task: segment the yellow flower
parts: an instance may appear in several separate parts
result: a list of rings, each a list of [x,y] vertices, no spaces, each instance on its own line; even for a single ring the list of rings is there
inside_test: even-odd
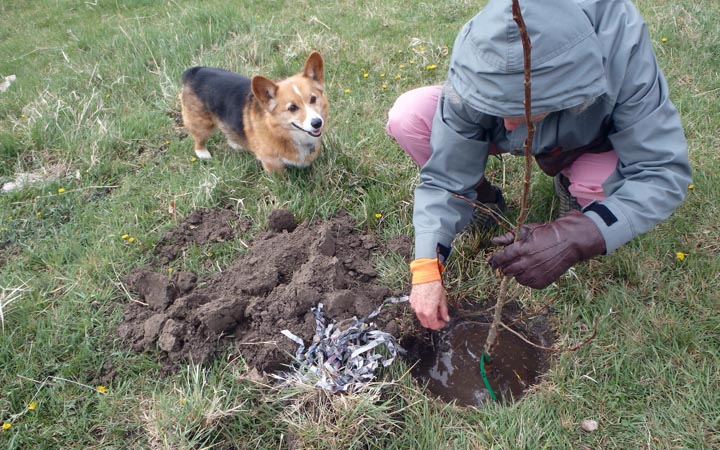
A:
[[[42,216],[42,212],[37,212],[36,215],[37,217],[41,217]]]
[[[191,162],[196,162],[197,160],[197,158],[196,157],[192,157],[191,160]]]
[[[121,237],[121,239],[125,240],[128,239],[129,235],[127,234],[123,234]]]
[[[414,65],[415,63],[415,62],[411,60],[410,62],[409,60],[409,64],[411,65]]]
[[[380,73],[380,75],[378,75],[382,78],[385,77],[385,73]]]
[[[21,114],[21,118],[26,118],[27,116],[25,114]]]
[[[369,73],[364,73],[363,76],[364,78],[368,78],[369,77]]]
[[[434,64],[431,64],[425,67],[427,68],[425,69],[430,70],[434,70],[438,67]]]
[[[36,410],[37,406],[37,403],[33,401],[32,401],[28,404],[27,408],[32,411]]]
[[[405,65],[404,64],[400,64],[399,67],[400,69],[404,69],[405,67]]]
[[[109,391],[110,390],[106,387],[102,385],[98,385],[96,388],[97,391],[103,394],[107,394]]]
[[[378,213],[376,213],[375,216],[376,219],[380,219],[382,218],[382,214]]]
[[[345,94],[349,94],[351,92],[350,89],[346,88],[344,91]]]
[[[661,40],[662,43],[665,43],[669,40],[665,37],[662,37]]]
[[[387,84],[382,84],[381,87],[383,89],[387,89]]]
[[[174,269],[171,267],[168,268],[168,273],[171,274],[173,273]]]
[[[7,220],[10,221],[14,220],[13,219],[13,216],[7,216]]]
[[[165,144],[168,145],[170,144],[170,141],[168,140],[166,140]]]
[[[56,191],[61,194],[65,192],[65,189],[64,188],[60,188]]]
[[[400,76],[399,74],[394,77],[396,80],[397,80],[401,78],[401,74]]]
[[[136,240],[135,239],[134,237],[130,237],[126,240],[130,243],[132,243]]]
[[[420,45],[416,48],[421,52],[424,51],[424,46]]]
[[[13,424],[5,422],[4,424],[3,422],[2,428],[3,430],[7,430],[11,428]]]
[[[694,188],[694,184],[690,184],[688,187],[689,190],[693,190]]]
[[[683,261],[686,258],[687,254],[683,252],[678,252],[677,251],[676,256],[679,261]]]

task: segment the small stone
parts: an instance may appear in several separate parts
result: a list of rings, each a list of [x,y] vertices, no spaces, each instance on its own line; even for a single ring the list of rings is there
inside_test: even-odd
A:
[[[592,432],[597,430],[598,428],[598,422],[594,420],[588,419],[581,421],[581,427],[584,431],[588,432]]]

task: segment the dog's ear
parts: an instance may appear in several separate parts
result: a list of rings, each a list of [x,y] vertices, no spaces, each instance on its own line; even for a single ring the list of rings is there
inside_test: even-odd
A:
[[[319,84],[321,88],[324,88],[324,63],[321,55],[318,51],[313,51],[308,57],[306,61],[304,66],[303,75],[311,79]]]
[[[263,76],[255,75],[251,81],[251,88],[254,95],[265,108],[271,111],[276,105],[275,97],[276,97],[278,87],[274,82]]]

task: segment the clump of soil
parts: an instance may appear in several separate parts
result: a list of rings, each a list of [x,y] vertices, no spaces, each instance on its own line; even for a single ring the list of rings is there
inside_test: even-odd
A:
[[[235,229],[244,232],[249,230],[251,225],[250,221],[238,217],[234,212],[224,209],[197,209],[191,213],[178,227],[167,232],[156,246],[155,252],[164,265],[176,259],[190,244],[202,245],[214,242],[221,242],[232,240],[235,236]]]
[[[219,351],[231,347],[245,359],[249,366],[268,371],[275,370],[290,362],[297,345],[279,333],[285,328],[308,342],[315,332],[315,319],[310,309],[322,301],[328,318],[335,319],[366,316],[393,293],[378,283],[378,275],[370,263],[371,252],[377,247],[372,236],[357,233],[351,216],[342,214],[327,222],[297,224],[289,210],[271,213],[268,230],[257,235],[248,253],[223,271],[201,279],[189,272],[174,273],[171,277],[150,267],[138,269],[125,278],[127,285],[138,294],[142,303],[127,304],[119,333],[137,351],[159,351],[164,362],[171,366],[181,361],[206,362]],[[166,234],[155,250],[164,265],[170,262],[189,244],[231,239],[234,228],[248,229],[245,223],[228,210],[197,210],[176,229]],[[375,320],[379,327],[397,333],[400,316],[406,305],[387,306]]]

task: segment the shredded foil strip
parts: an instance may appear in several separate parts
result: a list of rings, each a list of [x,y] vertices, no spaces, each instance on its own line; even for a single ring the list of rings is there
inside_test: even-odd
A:
[[[388,298],[365,318],[353,318],[327,324],[322,302],[312,309],[316,322],[316,330],[311,344],[307,349],[304,341],[287,329],[280,332],[298,345],[292,371],[278,374],[277,377],[288,382],[296,382],[307,384],[315,381],[314,386],[333,392],[353,392],[373,380],[375,372],[380,366],[387,367],[393,363],[398,354],[405,353],[393,335],[376,329],[376,325],[371,320],[378,316],[384,306],[390,303],[400,303],[408,301],[408,296]],[[376,352],[376,348],[385,345],[387,356]]]

